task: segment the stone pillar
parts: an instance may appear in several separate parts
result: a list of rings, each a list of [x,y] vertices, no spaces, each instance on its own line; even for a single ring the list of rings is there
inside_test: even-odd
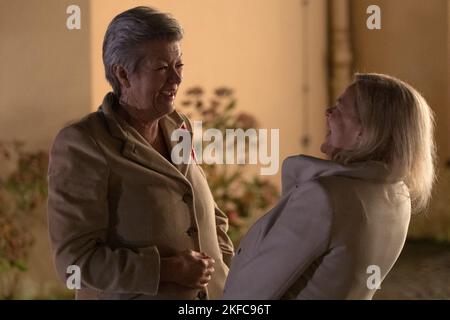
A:
[[[450,1],[447,1],[447,7],[448,5],[447,14],[447,23],[448,27],[447,38],[448,36],[447,43],[447,52],[448,60],[446,61],[450,61]],[[450,108],[450,63],[447,63],[447,108]],[[447,141],[447,148],[446,157],[445,162],[446,160],[446,167],[450,169],[450,141],[448,138]],[[450,138],[450,112],[447,112],[447,136],[449,136]]]
[[[350,24],[350,19],[349,10],[350,6],[348,0],[329,0],[330,26],[330,61],[330,98],[332,102],[336,99],[350,83],[352,79],[352,69],[353,55],[351,49]]]

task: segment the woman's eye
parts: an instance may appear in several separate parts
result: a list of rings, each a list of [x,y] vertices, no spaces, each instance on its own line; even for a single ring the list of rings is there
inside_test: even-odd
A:
[[[168,66],[162,66],[158,68],[155,70],[161,71],[159,70],[164,70],[168,69]]]
[[[178,64],[176,66],[177,68],[181,68],[185,65],[182,63]]]

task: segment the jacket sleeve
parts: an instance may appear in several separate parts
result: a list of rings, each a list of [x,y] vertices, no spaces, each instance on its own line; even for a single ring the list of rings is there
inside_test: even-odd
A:
[[[61,130],[55,139],[50,154],[48,177],[49,190],[48,199],[48,218],[50,237],[56,268],[59,275],[65,282],[67,269],[71,264],[80,267],[81,277],[81,286],[103,291],[122,293],[140,293],[152,295],[157,294],[159,282],[159,270],[160,262],[157,247],[149,247],[140,249],[112,248],[107,245],[107,233],[109,225],[108,190],[109,168],[102,152],[92,138],[80,127],[73,125]]]
[[[257,240],[257,244],[252,247],[254,252],[245,252],[245,247],[239,253],[239,262],[234,269],[232,264],[225,288],[223,299],[260,299],[264,300],[275,299],[280,299],[310,265],[315,260],[327,251],[331,230],[332,210],[326,190],[317,181],[305,183],[293,191],[286,205],[279,214],[266,229],[263,228]]]

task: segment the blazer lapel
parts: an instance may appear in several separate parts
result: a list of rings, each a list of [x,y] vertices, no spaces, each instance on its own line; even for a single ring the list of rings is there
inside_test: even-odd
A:
[[[187,171],[187,164],[180,167],[182,171],[168,161],[155,150],[148,145],[145,141],[141,141],[133,136],[132,134],[122,128],[115,115],[112,107],[117,103],[115,96],[111,93],[108,93],[105,97],[102,105],[99,109],[99,112],[102,112],[106,120],[110,132],[112,136],[123,141],[122,155],[126,158],[147,168],[158,172],[164,175],[180,181],[190,186],[190,182],[186,179],[185,175]],[[161,123],[165,138],[169,137],[168,132],[177,125],[173,120],[169,121],[163,121],[169,116],[166,116]],[[171,123],[167,129],[166,127],[166,123]]]
[[[181,142],[181,140],[177,141],[171,139],[172,133],[176,130],[182,130],[188,133],[189,137],[189,151],[190,153],[188,162],[183,162],[179,164],[174,164],[183,175],[186,176],[189,166],[193,159],[193,135],[192,130],[188,127],[186,123],[183,119],[177,112],[173,112],[173,113],[161,119],[161,126],[166,143],[170,148],[170,153],[176,145]]]

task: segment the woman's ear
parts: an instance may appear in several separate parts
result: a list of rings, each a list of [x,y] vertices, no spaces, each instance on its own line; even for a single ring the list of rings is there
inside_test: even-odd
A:
[[[114,73],[116,77],[120,83],[122,87],[128,88],[130,87],[129,76],[128,78],[128,73],[122,66],[118,65],[114,65],[113,70]]]

